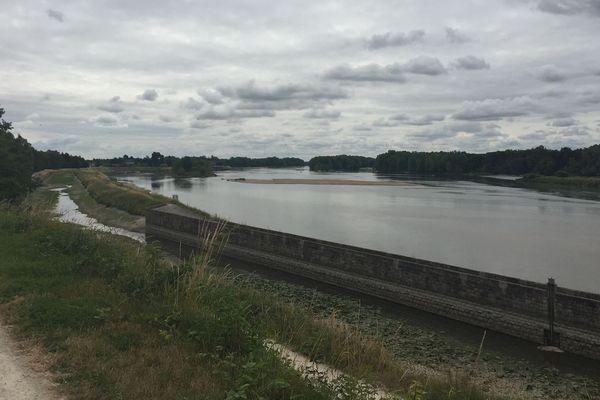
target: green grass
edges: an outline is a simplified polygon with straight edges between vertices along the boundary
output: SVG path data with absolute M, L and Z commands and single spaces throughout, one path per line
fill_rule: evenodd
M 41 175 L 40 178 L 43 179 L 45 184 L 54 187 L 71 185 L 73 182 L 73 169 L 61 169 L 59 170 L 47 170 L 37 173 Z
M 127 212 L 117 208 L 111 207 L 98 203 L 89 193 L 78 178 L 74 177 L 73 181 L 68 191 L 70 197 L 78 206 L 80 211 L 95 218 L 100 222 L 106 225 L 121 228 L 132 231 L 140 232 L 144 232 L 144 221 L 142 217 L 132 215 Z
M 264 340 L 272 339 L 346 371 L 355 377 L 382 384 L 416 399 L 480 399 L 489 398 L 471 384 L 461 379 L 441 379 L 409 374 L 377 340 L 359 334 L 349 326 L 331 318 L 315 320 L 296 306 L 282 303 L 266 293 L 242 286 L 239 277 L 210 269 L 212 256 L 209 252 L 196 260 L 179 265 L 168 264 L 153 247 L 144 247 L 125 239 L 82 230 L 78 227 L 51 221 L 44 215 L 0 208 L 0 310 L 16 326 L 23 337 L 38 337 L 54 358 L 53 369 L 58 373 L 65 391 L 77 398 L 90 399 L 126 398 L 131 399 L 328 399 L 344 391 L 343 400 L 371 398 L 354 379 L 348 378 L 332 384 L 319 377 L 308 379 L 283 362 L 275 352 L 264 347 Z
M 148 192 L 130 185 L 123 184 L 112 180 L 99 171 L 86 169 L 87 170 L 78 170 L 75 172 L 76 176 L 83 185 L 91 197 L 99 203 L 107 206 L 117 208 L 131 214 L 143 216 L 148 208 L 159 205 L 171 202 L 171 200 L 159 195 Z
M 174 291 L 171 285 L 178 280 L 178 274 L 158 260 L 155 254 L 145 252 L 129 242 L 81 230 L 77 227 L 53 222 L 41 217 L 1 210 L 0 218 L 0 297 L 4 303 L 1 310 L 19 327 L 22 335 L 40 337 L 48 350 L 54 353 L 56 360 L 54 367 L 62 378 L 66 392 L 77 398 L 178 399 L 217 399 L 237 391 L 251 391 L 266 398 L 290 398 L 294 395 L 319 399 L 329 398 L 327 389 L 308 385 L 301 376 L 259 345 L 260 339 L 249 327 L 243 302 L 232 303 L 218 298 L 194 308 L 184 302 L 178 308 L 172 303 Z M 239 382 L 243 366 L 263 363 L 268 370 L 248 371 L 250 386 Z M 193 331 L 212 333 L 206 341 L 194 339 Z M 286 382 L 285 387 L 273 383 L 280 381 Z

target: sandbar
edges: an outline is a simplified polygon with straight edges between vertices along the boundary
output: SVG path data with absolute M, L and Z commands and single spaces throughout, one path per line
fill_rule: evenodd
M 237 178 L 235 179 L 228 179 L 228 181 L 233 182 L 253 184 L 290 184 L 313 185 L 340 185 L 363 186 L 410 186 L 414 184 L 406 181 L 381 180 L 377 181 L 358 180 L 338 179 L 293 179 L 289 178 L 285 179 L 253 179 Z

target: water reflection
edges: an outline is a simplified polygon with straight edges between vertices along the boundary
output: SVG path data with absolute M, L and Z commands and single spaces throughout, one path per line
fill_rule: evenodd
M 73 224 L 81 225 L 89 229 L 128 237 L 142 243 L 145 243 L 145 235 L 142 233 L 134 232 L 119 228 L 112 227 L 102 224 L 95 219 L 79 211 L 77 204 L 71 199 L 66 191 L 68 188 L 63 188 L 51 189 L 59 192 L 58 201 L 54 211 L 59 215 L 58 220 L 62 222 L 75 223 Z

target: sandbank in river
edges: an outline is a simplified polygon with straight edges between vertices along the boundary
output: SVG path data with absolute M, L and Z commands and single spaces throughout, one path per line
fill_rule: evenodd
M 412 186 L 412 183 L 404 181 L 393 181 L 385 180 L 373 181 L 359 180 L 337 179 L 258 179 L 234 178 L 236 179 L 227 179 L 228 181 L 233 182 L 256 184 L 291 184 L 314 185 L 339 185 L 362 186 Z

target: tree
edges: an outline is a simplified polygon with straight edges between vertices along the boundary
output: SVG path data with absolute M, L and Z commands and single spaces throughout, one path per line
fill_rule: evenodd
M 158 167 L 163 163 L 164 157 L 160 152 L 153 152 L 150 159 L 150 166 L 154 167 Z
M 19 135 L 15 137 L 11 131 L 13 125 L 1 118 L 5 112 L 3 108 L 0 108 L 0 199 L 5 199 L 11 201 L 19 199 L 28 193 L 32 186 L 31 176 L 33 172 L 33 149 L 27 141 Z

